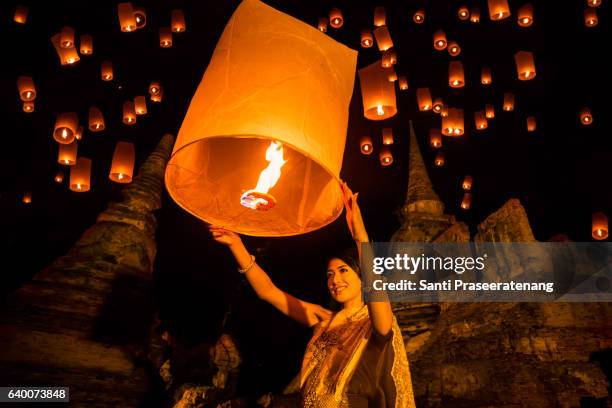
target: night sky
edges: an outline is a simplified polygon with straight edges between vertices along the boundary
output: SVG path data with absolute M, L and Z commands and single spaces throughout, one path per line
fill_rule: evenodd
M 612 217 L 610 108 L 609 7 L 607 0 L 598 8 L 599 26 L 586 29 L 583 16 L 587 1 L 534 1 L 535 21 L 531 28 L 520 28 L 516 21 L 517 11 L 526 1 L 509 0 L 513 16 L 500 22 L 490 22 L 485 1 L 338 2 L 281 0 L 265 2 L 313 26 L 334 4 L 342 10 L 346 22 L 338 31 L 330 27 L 327 34 L 359 52 L 358 69 L 381 58 L 377 46 L 363 50 L 359 45 L 359 30 L 372 26 L 374 6 L 386 5 L 387 21 L 398 55 L 397 74 L 407 76 L 411 89 L 397 93 L 399 114 L 387 121 L 375 122 L 364 119 L 357 75 L 351 106 L 342 176 L 359 195 L 364 217 L 372 240 L 387 241 L 400 225 L 396 213 L 404 201 L 407 183 L 408 121 L 412 119 L 434 187 L 447 210 L 472 229 L 510 198 L 518 198 L 526 208 L 536 239 L 545 240 L 562 233 L 574 241 L 591 241 L 591 212 L 602 211 Z M 5 295 L 60 255 L 64 254 L 109 202 L 120 199 L 121 186 L 107 179 L 115 142 L 130 141 L 136 145 L 138 167 L 166 132 L 177 134 L 191 98 L 202 77 L 221 32 L 238 3 L 234 1 L 147 1 L 148 26 L 133 33 L 120 33 L 115 1 L 2 2 L 0 30 L 3 46 L 0 104 L 3 128 L 0 167 L 0 251 Z M 309 333 L 260 301 L 242 281 L 228 250 L 211 241 L 204 223 L 179 208 L 166 194 L 158 218 L 158 258 L 154 274 L 155 294 L 164 324 L 189 346 L 205 341 L 215 341 L 221 332 L 223 315 L 231 310 L 224 330 L 234 333 L 244 357 L 240 389 L 247 394 L 282 388 L 297 371 Z M 311 234 L 287 238 L 245 239 L 246 244 L 280 288 L 310 301 L 328 304 L 323 262 L 328 253 L 352 245 L 342 215 L 335 223 Z M 93 159 L 92 191 L 76 194 L 67 188 L 68 170 L 63 185 L 52 181 L 60 166 L 57 162 L 57 144 L 51 136 L 56 113 L 77 111 L 81 124 L 86 124 L 88 108 L 95 105 L 104 111 L 107 129 L 99 134 L 86 131 L 78 153 Z M 443 139 L 446 163 L 442 168 L 433 167 L 434 152 L 429 146 L 429 128 L 441 126 L 438 114 L 417 111 L 415 89 L 429 86 L 434 96 L 442 96 L 448 105 L 465 108 L 465 136 Z M 66 25 L 93 36 L 94 52 L 72 66 L 61 66 L 49 38 Z M 432 48 L 432 32 L 440 28 L 461 46 L 467 87 L 455 90 L 448 87 L 447 71 L 450 55 Z M 121 122 L 122 103 L 145 94 L 151 80 L 160 80 L 165 90 L 162 104 L 148 103 L 149 113 L 130 127 Z M 158 27 L 169 25 L 171 10 L 181 8 L 186 15 L 187 31 L 173 36 L 175 45 L 169 49 L 159 48 Z M 23 114 L 16 87 L 17 76 L 33 76 L 37 91 L 35 113 Z M 533 81 L 518 81 L 513 56 L 519 50 L 534 52 L 537 74 Z M 394 128 L 393 166 L 381 168 L 377 155 L 383 126 Z M 495 104 L 496 116 L 485 131 L 474 130 L 473 111 L 484 109 L 484 103 Z M 472 209 L 460 211 L 461 179 L 468 173 L 474 178 Z M 458 20 L 457 8 L 463 4 L 481 9 L 481 23 Z M 12 22 L 15 4 L 26 4 L 31 8 L 26 25 Z M 366 134 L 373 136 L 375 153 L 367 157 L 359 153 L 359 138 Z M 116 77 L 111 83 L 100 80 L 100 63 L 111 59 Z M 504 92 L 516 94 L 515 111 L 503 113 L 501 105 Z M 494 84 L 487 88 L 480 84 L 481 66 L 491 67 Z M 590 106 L 595 122 L 589 126 L 580 125 L 579 111 Z M 411 17 L 418 7 L 426 7 L 426 23 L 416 26 Z M 526 116 L 537 118 L 537 132 L 527 133 Z M 28 189 L 33 193 L 32 205 L 21 204 L 21 194 Z

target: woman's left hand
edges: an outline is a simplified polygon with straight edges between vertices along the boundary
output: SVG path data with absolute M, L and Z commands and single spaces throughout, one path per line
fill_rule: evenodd
M 354 194 L 345 182 L 342 182 L 341 186 L 344 204 L 346 211 L 346 220 L 353 239 L 357 242 L 368 242 L 369 240 L 368 235 L 363 220 L 359 206 L 357 203 L 358 193 Z

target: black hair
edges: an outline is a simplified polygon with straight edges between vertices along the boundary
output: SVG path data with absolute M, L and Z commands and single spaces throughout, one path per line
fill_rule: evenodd
M 326 258 L 325 269 L 327 274 L 327 266 L 332 259 L 339 259 L 345 262 L 347 266 L 354 270 L 361 279 L 361 274 L 360 270 L 358 252 L 356 248 L 350 248 L 338 252 L 334 252 L 329 254 Z M 328 307 L 331 311 L 336 312 L 340 311 L 342 309 L 342 305 L 333 299 L 334 298 L 330 295 Z

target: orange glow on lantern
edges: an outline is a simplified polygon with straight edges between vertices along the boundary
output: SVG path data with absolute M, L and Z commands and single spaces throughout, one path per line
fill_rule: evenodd
M 29 10 L 28 7 L 22 5 L 18 5 L 15 10 L 14 19 L 13 17 L 14 22 L 15 22 L 19 24 L 25 24 L 27 21 L 28 14 Z
M 75 41 L 74 39 L 75 33 L 73 28 L 66 26 L 64 26 L 61 31 L 60 34 L 59 43 L 61 48 L 73 48 L 74 46 Z
M 133 13 L 136 24 L 136 29 L 140 29 L 146 26 L 147 21 L 147 17 L 146 10 L 142 7 L 133 7 L 133 9 L 134 13 Z
M 163 48 L 168 48 L 172 47 L 173 43 L 172 36 L 172 31 L 170 27 L 160 27 L 159 30 L 159 37 L 160 47 Z
M 597 25 L 598 23 L 598 18 L 597 13 L 595 8 L 590 8 L 590 7 L 584 10 L 584 19 L 586 27 L 593 27 Z
M 29 113 L 34 112 L 35 108 L 35 104 L 34 101 L 24 101 L 22 105 L 22 109 L 24 112 Z
M 387 26 L 382 26 L 376 28 L 373 33 L 376 40 L 379 51 L 383 52 L 392 47 L 393 47 L 393 43 Z
M 440 115 L 443 119 L 444 118 L 448 117 L 449 113 L 449 109 L 447 105 L 442 105 L 442 107 L 440 111 Z
M 54 140 L 61 144 L 69 144 L 74 141 L 76 132 L 78 127 L 78 118 L 77 114 L 73 112 L 67 113 L 61 113 L 57 115 L 53 134 Z
M 461 53 L 461 49 L 457 43 L 456 41 L 451 41 L 450 43 L 449 41 L 447 48 L 449 55 L 453 56 L 457 56 Z
M 447 41 L 445 32 L 442 30 L 438 30 L 434 33 L 433 38 L 433 44 L 435 49 L 439 51 L 441 51 L 445 49 L 447 45 Z
M 85 157 L 81 157 L 77 159 L 77 160 L 75 165 L 70 168 L 70 190 L 77 192 L 85 192 L 90 190 L 91 166 L 91 160 Z
M 463 194 L 464 195 L 460 205 L 461 209 L 466 210 L 470 209 L 471 205 L 472 197 L 471 193 L 467 192 Z
M 397 63 L 397 54 L 394 48 L 392 47 L 383 52 L 382 58 L 381 60 L 381 64 L 384 68 L 388 68 Z
M 362 154 L 366 155 L 370 155 L 373 151 L 373 144 L 371 139 L 370 136 L 363 136 L 360 141 L 360 150 Z
M 416 90 L 417 102 L 420 111 L 427 111 L 431 110 L 433 105 L 431 93 L 429 88 L 419 88 Z
M 505 19 L 511 15 L 510 9 L 508 5 L 508 0 L 488 0 L 488 7 L 489 11 L 490 19 L 494 21 Z
M 59 146 L 58 159 L 58 163 L 63 164 L 61 165 L 71 166 L 75 165 L 77 158 L 77 152 L 78 146 L 76 142 L 68 144 L 60 144 Z
M 147 113 L 147 107 L 146 100 L 145 96 L 136 96 L 134 100 L 134 106 L 136 115 L 143 115 Z
M 433 148 L 438 149 L 436 148 L 441 148 L 442 144 L 442 136 L 440 130 L 436 128 L 431 128 L 430 131 L 429 135 L 430 139 L 430 146 Z
M 383 128 L 382 131 L 382 144 L 385 145 L 389 145 L 393 144 L 394 141 L 392 128 Z
M 536 129 L 537 124 L 536 123 L 536 118 L 532 116 L 531 116 L 527 118 L 527 128 L 528 132 L 534 132 Z
M 481 73 L 481 83 L 484 85 L 490 85 L 492 82 L 492 76 L 491 71 L 489 67 L 483 67 Z
M 416 11 L 413 17 L 413 21 L 417 24 L 421 24 L 424 22 L 425 18 L 425 9 L 421 8 Z
M 388 74 L 387 70 L 381 67 L 380 60 L 370 65 L 359 70 L 359 75 L 364 112 L 364 116 L 368 119 L 373 120 L 383 120 L 393 116 L 397 113 L 396 97 L 394 84 L 388 80 Z
M 442 110 L 443 106 L 444 106 L 443 101 L 441 97 L 435 97 L 433 101 L 433 108 L 432 108 L 434 112 L 439 114 Z
M 318 21 L 318 28 L 320 32 L 326 33 L 327 32 L 328 20 L 326 17 L 320 17 Z
M 75 47 L 73 46 L 69 48 L 63 48 L 60 44 L 60 40 L 61 34 L 59 33 L 50 38 L 53 44 L 55 49 L 60 60 L 61 65 L 70 65 L 75 63 L 80 60 L 80 58 L 77 52 Z
M 361 32 L 361 46 L 364 48 L 368 48 L 372 47 L 373 43 L 373 37 L 372 33 L 370 29 L 362 29 Z
M 374 26 L 378 27 L 387 25 L 386 24 L 386 11 L 384 7 L 380 6 L 376 7 L 375 6 L 374 15 Z
M 409 89 L 409 86 L 407 78 L 405 76 L 401 76 L 398 78 L 398 82 L 400 90 L 404 91 Z
M 176 9 L 177 10 L 172 10 L 171 15 L 171 26 L 172 32 L 179 33 L 183 33 L 186 29 L 185 17 L 182 10 Z
M 515 54 L 515 61 L 517 69 L 518 79 L 524 81 L 533 79 L 536 75 L 536 71 L 533 53 L 525 51 L 520 51 Z
M 482 111 L 476 111 L 475 113 L 474 111 L 475 126 L 477 130 L 483 130 L 487 128 L 488 124 L 487 119 L 484 112 Z
M 125 142 L 117 142 L 113 155 L 109 177 L 112 181 L 123 184 L 131 182 L 133 173 L 135 158 L 135 152 L 133 143 Z
M 596 240 L 604 240 L 608 238 L 609 232 L 609 228 L 608 219 L 606 215 L 602 212 L 596 212 L 592 214 L 592 237 Z
M 80 37 L 80 54 L 83 55 L 91 55 L 93 52 L 93 39 L 91 35 L 87 34 L 82 34 Z
M 95 132 L 103 131 L 105 128 L 105 123 L 103 115 L 100 109 L 96 107 L 90 107 L 89 112 L 88 122 L 88 126 L 90 131 Z
M 136 123 L 136 113 L 135 109 L 134 102 L 130 101 L 125 101 L 123 105 L 123 123 L 128 125 L 132 125 Z
M 23 194 L 22 198 L 22 202 L 25 204 L 31 204 L 32 200 L 32 195 L 31 191 L 25 191 Z
M 393 156 L 390 149 L 387 147 L 382 147 L 380 152 L 379 154 L 379 158 L 381 166 L 388 166 L 392 164 L 393 162 Z
M 272 141 L 266 151 L 265 157 L 269 164 L 265 169 L 261 171 L 256 187 L 253 189 L 245 191 L 241 196 L 240 201 L 241 205 L 256 210 L 262 210 L 267 211 L 276 205 L 276 198 L 269 193 L 269 190 L 275 186 L 281 175 L 281 170 L 286 161 L 283 157 L 283 148 L 281 143 L 276 141 Z
M 463 66 L 461 61 L 450 61 L 448 70 L 449 78 L 449 86 L 453 88 L 459 88 L 464 87 L 465 83 L 464 71 Z
M 515 100 L 514 94 L 510 93 L 505 93 L 504 95 L 503 110 L 506 111 L 512 111 L 514 110 Z
M 463 180 L 462 185 L 462 189 L 466 191 L 470 191 L 472 186 L 473 180 L 471 175 L 466 175 Z
M 458 9 L 457 13 L 460 20 L 464 21 L 469 19 L 470 15 L 470 14 L 469 10 L 467 6 L 462 6 Z
M 494 119 L 495 117 L 495 110 L 493 105 L 491 104 L 486 104 L 485 107 L 485 114 L 487 119 Z
M 17 80 L 17 86 L 20 98 L 23 102 L 29 101 L 33 101 L 36 97 L 36 91 L 34 83 L 32 78 L 27 76 L 20 76 Z
M 330 26 L 337 29 L 343 26 L 343 16 L 341 10 L 337 8 L 332 8 L 329 13 L 329 18 Z
M 586 107 L 584 107 L 581 112 L 580 115 L 580 120 L 583 125 L 588 125 L 592 124 L 593 120 L 593 116 L 592 116 L 590 108 Z
M 150 97 L 151 102 L 159 103 L 162 102 L 164 91 L 163 87 L 160 87 L 158 92 L 155 94 L 151 94 Z
M 58 171 L 56 174 L 55 178 L 54 176 L 54 181 L 59 184 L 60 183 L 62 183 L 64 178 L 64 173 L 62 171 Z
M 528 27 L 532 25 L 533 23 L 533 7 L 531 3 L 527 3 L 520 8 L 518 12 L 518 25 L 522 27 Z
M 480 21 L 480 10 L 477 8 L 472 8 L 470 19 L 471 22 L 474 23 L 479 23 Z
M 159 93 L 161 88 L 159 81 L 152 81 L 149 86 L 149 93 L 152 95 Z
M 388 67 L 390 68 L 384 68 L 387 72 L 387 78 L 389 82 L 394 82 L 398 80 L 398 77 L 396 72 L 394 68 L 392 67 Z
M 602 3 L 601 0 L 587 0 L 587 3 L 589 7 L 599 7 L 601 4 Z
M 127 2 L 123 3 L 118 3 L 118 16 L 119 20 L 120 28 L 122 32 L 134 32 L 137 28 L 137 24 L 135 15 L 133 7 L 131 3 Z
M 445 159 L 444 152 L 440 151 L 436 154 L 434 161 L 434 163 L 436 167 L 442 167 L 445 163 Z
M 448 108 L 448 116 L 444 117 L 442 121 L 442 134 L 449 136 L 460 136 L 464 134 L 464 118 L 463 109 L 457 108 Z
M 103 61 L 101 65 L 101 79 L 104 81 L 109 81 L 113 80 L 113 66 L 111 61 Z

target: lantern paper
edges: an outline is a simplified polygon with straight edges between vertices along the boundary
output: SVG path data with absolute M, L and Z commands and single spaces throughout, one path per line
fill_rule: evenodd
M 35 104 L 34 101 L 23 101 L 22 108 L 23 111 L 27 113 L 29 113 L 34 112 L 35 108 Z
M 318 28 L 319 30 L 324 33 L 327 32 L 328 20 L 326 17 L 321 17 L 320 19 L 319 17 Z
M 532 116 L 527 118 L 527 130 L 530 132 L 534 132 L 536 129 L 537 124 L 536 123 L 536 118 Z
M 36 91 L 34 83 L 32 78 L 27 76 L 20 76 L 17 80 L 17 86 L 20 98 L 23 101 L 33 101 L 36 97 Z
M 389 145 L 393 144 L 394 139 L 393 138 L 393 133 L 392 128 L 383 128 L 382 131 L 382 144 L 385 145 Z
M 582 109 L 580 116 L 581 123 L 584 125 L 590 125 L 593 121 L 593 117 L 591 113 L 590 108 L 586 107 Z
M 403 90 L 408 90 L 409 86 L 407 78 L 404 76 L 400 76 L 398 79 L 398 83 L 400 90 L 405 91 Z
M 118 3 L 118 16 L 119 20 L 120 28 L 122 32 L 132 32 L 136 30 L 137 26 L 136 20 L 133 7 L 131 3 L 127 2 L 123 3 Z
M 146 97 L 142 96 L 138 96 L 134 98 L 134 103 L 135 113 L 138 115 L 143 115 L 147 113 Z
M 395 115 L 397 111 L 396 102 L 396 97 L 394 84 L 388 80 L 388 71 L 381 66 L 381 62 L 377 61 L 370 65 L 359 70 L 359 75 L 364 113 L 364 115 L 367 119 L 374 120 L 383 120 Z
M 518 78 L 523 81 L 530 80 L 535 78 L 536 74 L 535 64 L 534 60 L 533 53 L 525 51 L 520 51 L 515 54 L 515 61 L 517 69 Z
M 132 180 L 135 158 L 134 144 L 127 142 L 118 142 L 114 151 L 109 178 L 118 183 L 130 183 Z
M 100 109 L 96 107 L 90 107 L 89 112 L 88 122 L 88 126 L 90 131 L 95 132 L 103 131 L 105 128 L 105 123 L 103 115 Z
M 442 138 L 440 130 L 436 128 L 432 128 L 429 133 L 430 139 L 430 146 L 437 149 L 441 147 L 442 145 Z
M 172 32 L 179 33 L 183 32 L 186 30 L 186 26 L 184 14 L 182 10 L 172 10 L 171 17 L 171 26 Z
M 374 13 L 374 26 L 378 27 L 387 25 L 386 24 L 386 11 L 384 7 L 380 6 L 379 6 L 375 8 Z
M 597 13 L 595 8 L 592 8 L 588 7 L 584 12 L 584 17 L 585 25 L 588 27 L 593 27 L 597 25 L 598 23 L 598 18 Z
M 377 27 L 373 32 L 377 43 L 377 45 L 380 51 L 383 52 L 392 47 L 393 47 L 393 43 L 387 26 Z
M 460 136 L 464 134 L 464 117 L 463 110 L 459 108 L 448 108 L 448 116 L 443 117 L 442 124 L 442 134 L 449 136 Z
M 113 66 L 111 61 L 103 61 L 101 65 L 101 79 L 104 81 L 111 81 L 113 78 Z
M 80 54 L 83 55 L 91 55 L 93 52 L 93 39 L 91 35 L 86 34 L 82 34 L 80 37 Z
M 75 39 L 74 41 L 75 34 L 74 29 L 70 27 L 66 26 L 64 26 L 61 31 L 59 41 L 61 49 L 62 48 L 70 48 L 74 47 Z
M 329 15 L 329 19 L 330 25 L 334 28 L 338 29 L 339 28 L 343 25 L 343 19 L 342 12 L 337 8 L 332 8 L 330 11 Z
M 352 95 L 357 53 L 335 41 L 315 28 L 276 10 L 256 0 L 244 0 L 237 8 L 222 34 L 200 84 L 190 104 L 166 170 L 165 181 L 168 192 L 181 207 L 201 219 L 243 234 L 259 236 L 284 236 L 300 234 L 318 229 L 334 221 L 342 213 L 343 203 L 339 180 L 347 128 L 349 103 Z M 266 159 L 266 153 L 277 154 L 280 150 L 284 164 L 277 182 L 269 190 L 267 204 L 277 202 L 272 208 L 262 211 L 241 205 L 241 198 L 255 187 L 260 177 L 272 162 Z M 381 73 L 380 60 L 373 64 Z M 395 87 L 383 77 L 386 86 Z
M 160 47 L 163 48 L 168 48 L 172 47 L 172 31 L 170 27 L 160 27 L 159 30 L 159 35 Z
M 506 111 L 513 111 L 514 109 L 514 105 L 515 101 L 514 94 L 510 93 L 505 93 L 504 95 L 503 110 Z
M 416 90 L 417 102 L 420 111 L 426 111 L 431 110 L 433 105 L 432 98 L 429 88 L 419 88 Z
M 463 65 L 461 61 L 451 61 L 449 64 L 448 74 L 449 72 L 449 86 L 453 88 L 459 88 L 464 87 L 465 81 Z
M 69 144 L 60 144 L 59 146 L 58 159 L 58 163 L 64 165 L 71 166 L 75 165 L 77 158 L 77 154 L 78 146 L 76 142 L 73 142 Z
M 69 48 L 64 48 L 60 46 L 60 38 L 61 34 L 59 33 L 50 38 L 53 44 L 60 60 L 61 65 L 69 65 L 75 63 L 80 60 L 80 58 L 74 46 Z
M 73 112 L 63 113 L 58 114 L 56 120 L 53 134 L 55 141 L 61 144 L 69 144 L 73 142 L 78 128 L 78 118 L 77 114 Z
M 463 180 L 462 185 L 462 189 L 466 191 L 470 191 L 471 189 L 473 180 L 471 175 L 466 175 Z
M 434 49 L 441 51 L 445 49 L 447 45 L 447 41 L 445 32 L 443 30 L 439 30 L 434 33 L 433 38 Z
M 490 68 L 486 67 L 483 67 L 481 73 L 481 83 L 484 85 L 490 85 L 492 82 L 492 76 Z
M 14 22 L 18 23 L 19 24 L 24 24 L 26 23 L 29 9 L 25 6 L 21 5 L 18 5 L 15 10 L 14 19 L 13 17 Z
M 370 29 L 363 29 L 361 32 L 361 46 L 364 48 L 370 48 L 373 44 L 373 38 L 372 33 Z
M 469 209 L 471 206 L 472 197 L 471 193 L 467 192 L 463 194 L 464 195 L 460 205 L 461 208 L 465 210 Z
M 373 150 L 373 146 L 371 138 L 368 136 L 364 136 L 361 138 L 360 145 L 360 149 L 361 153 L 367 155 L 371 154 Z
M 425 18 L 425 11 L 424 9 L 420 9 L 416 11 L 413 17 L 413 21 L 418 24 L 422 24 L 424 22 Z
M 532 25 L 533 21 L 533 6 L 529 3 L 527 3 L 520 8 L 518 12 L 518 25 L 522 27 L 528 27 Z
M 393 157 L 391 151 L 388 147 L 382 147 L 380 152 L 379 155 L 379 159 L 382 166 L 388 166 L 392 164 L 393 162 Z
M 477 130 L 483 130 L 487 128 L 488 126 L 487 119 L 484 112 L 482 111 L 476 111 L 475 113 L 474 111 L 475 126 Z
M 90 190 L 91 164 L 91 160 L 85 157 L 81 157 L 77 159 L 77 160 L 75 165 L 70 168 L 70 190 L 77 192 L 85 192 Z
M 476 8 L 472 8 L 471 12 L 470 21 L 473 23 L 479 23 L 480 21 L 480 9 Z
M 458 15 L 459 19 L 464 21 L 469 19 L 470 15 L 468 7 L 464 6 L 461 6 L 458 10 Z
M 130 101 L 126 101 L 123 105 L 123 123 L 128 125 L 132 125 L 136 123 L 136 114 L 134 102 Z
M 146 26 L 147 20 L 146 10 L 142 7 L 135 7 L 133 8 L 134 12 L 133 14 L 135 19 L 137 29 L 140 29 Z
M 492 20 L 501 20 L 506 18 L 510 16 L 510 9 L 507 0 L 488 0 L 488 6 L 490 18 Z
M 442 151 L 439 151 L 436 155 L 434 161 L 434 163 L 436 167 L 440 167 L 444 165 L 445 161 L 444 154 Z
M 609 232 L 609 225 L 607 216 L 602 212 L 595 212 L 592 216 L 592 237 L 596 240 L 604 240 L 608 238 Z

